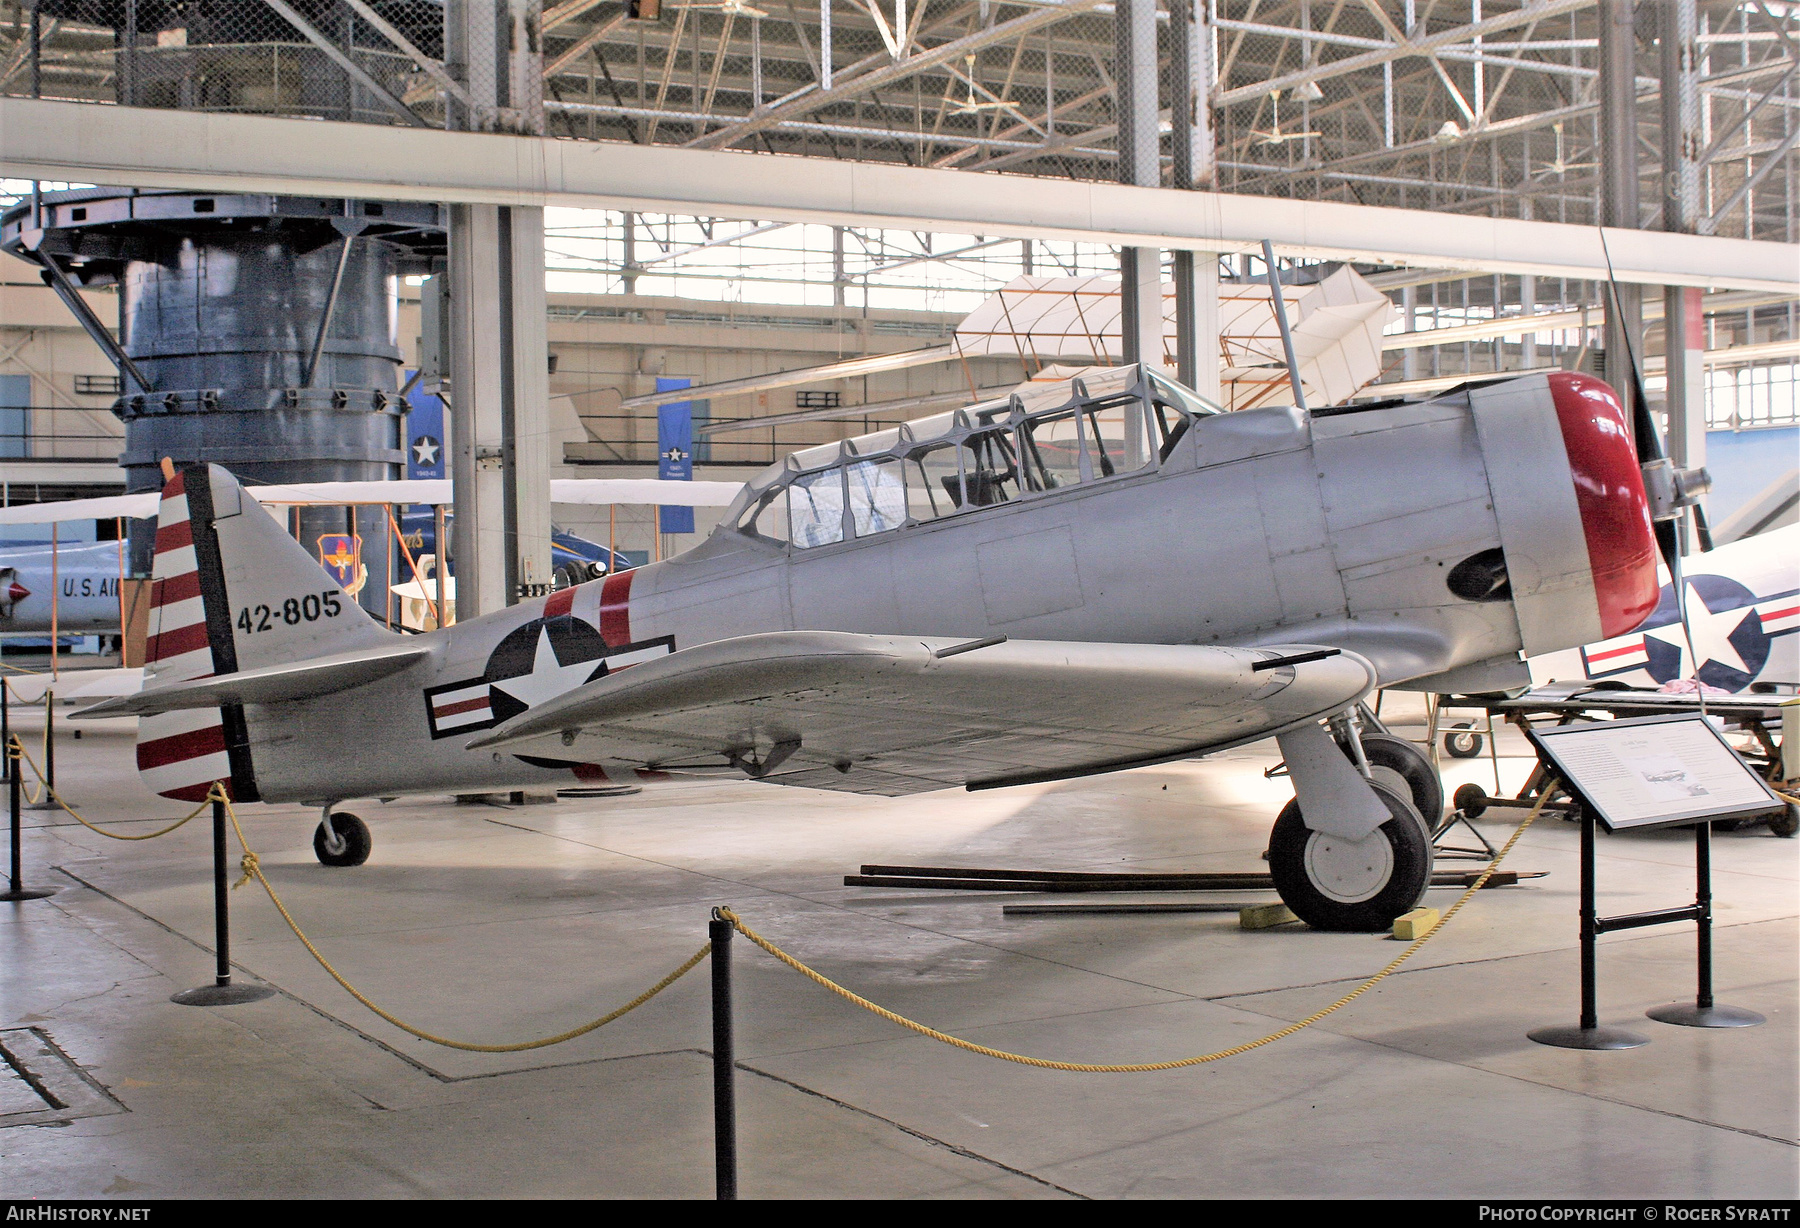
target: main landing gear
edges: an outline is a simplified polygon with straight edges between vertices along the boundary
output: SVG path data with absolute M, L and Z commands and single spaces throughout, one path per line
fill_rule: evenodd
M 1298 799 L 1289 802 L 1278 815 L 1269 842 L 1269 868 L 1277 891 L 1289 909 L 1312 928 L 1326 931 L 1375 932 L 1388 928 L 1396 918 L 1417 906 L 1431 880 L 1433 847 L 1423 821 L 1412 802 L 1391 785 L 1378 780 L 1370 785 L 1393 817 L 1358 842 L 1306 827 Z
M 313 837 L 313 849 L 318 860 L 327 866 L 342 867 L 362 865 L 366 862 L 372 849 L 372 836 L 366 823 L 357 816 L 346 812 L 333 813 L 327 809 Z
M 1299 739 L 1283 744 L 1297 796 L 1281 810 L 1271 834 L 1268 855 L 1271 876 L 1284 905 L 1312 928 L 1329 931 L 1379 932 L 1420 903 L 1430 882 L 1434 859 L 1433 824 L 1443 812 L 1443 785 L 1432 763 L 1407 741 L 1384 733 L 1362 733 L 1348 714 L 1331 722 L 1340 761 L 1315 729 L 1310 745 L 1324 748 L 1325 762 L 1315 758 L 1310 770 L 1296 770 L 1295 756 L 1306 752 Z M 1355 805 L 1368 817 L 1368 792 L 1389 817 L 1369 831 L 1369 816 L 1358 831 L 1336 822 L 1308 823 L 1304 807 L 1316 805 L 1328 820 L 1335 810 Z

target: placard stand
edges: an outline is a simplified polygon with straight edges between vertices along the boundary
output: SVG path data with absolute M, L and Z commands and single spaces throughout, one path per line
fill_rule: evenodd
M 1712 973 L 1711 909 L 1712 905 L 1710 843 L 1710 821 L 1695 824 L 1697 955 L 1697 986 L 1695 1002 L 1689 1003 L 1673 1003 L 1647 1010 L 1647 1017 L 1660 1022 L 1681 1026 L 1712 1028 L 1730 1028 L 1756 1026 L 1765 1022 L 1765 1018 L 1755 1011 L 1716 1004 L 1713 996 Z
M 1634 1048 L 1650 1043 L 1648 1038 L 1624 1029 L 1599 1026 L 1597 1016 L 1597 937 L 1608 920 L 1598 917 L 1596 901 L 1595 860 L 1595 820 L 1589 807 L 1581 806 L 1580 892 L 1580 1013 L 1578 1026 L 1556 1026 L 1537 1029 L 1528 1033 L 1528 1038 L 1537 1043 L 1564 1048 L 1596 1050 L 1613 1050 Z
M 1557 1047 L 1592 1050 L 1630 1049 L 1649 1043 L 1649 1039 L 1624 1029 L 1599 1026 L 1597 1014 L 1597 939 L 1599 934 L 1692 920 L 1697 926 L 1697 988 L 1695 1001 L 1658 1007 L 1645 1013 L 1658 1022 L 1695 1027 L 1747 1027 L 1765 1022 L 1757 1012 L 1715 1004 L 1712 983 L 1710 826 L 1713 821 L 1766 811 L 1780 801 L 1701 716 L 1678 715 L 1527 731 L 1547 771 L 1555 773 L 1580 808 L 1580 928 L 1581 1005 L 1578 1025 L 1541 1028 L 1527 1034 L 1534 1042 Z M 1691 826 L 1695 834 L 1696 893 L 1693 905 L 1606 917 L 1599 916 L 1596 898 L 1595 831 L 1601 820 L 1613 831 L 1623 827 Z M 1635 737 L 1660 740 L 1652 768 L 1637 765 L 1638 781 L 1622 769 L 1631 761 L 1595 743 Z M 1656 802 L 1640 782 L 1680 786 L 1669 791 L 1677 800 Z M 1717 759 L 1721 747 L 1742 771 L 1743 780 Z M 1679 757 L 1696 753 L 1693 767 Z M 1697 744 L 1695 726 L 1706 734 Z

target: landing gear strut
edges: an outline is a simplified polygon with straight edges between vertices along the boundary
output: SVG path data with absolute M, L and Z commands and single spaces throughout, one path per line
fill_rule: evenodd
M 316 857 L 323 864 L 336 867 L 358 866 L 366 862 L 372 849 L 372 837 L 367 824 L 356 815 L 345 812 L 331 813 L 328 809 L 315 832 L 313 846 Z
M 1329 720 L 1330 736 L 1316 726 L 1303 726 L 1278 736 L 1296 795 L 1276 819 L 1267 854 L 1273 883 L 1287 907 L 1310 926 L 1320 930 L 1371 932 L 1382 930 L 1419 903 L 1431 880 L 1434 824 L 1443 811 L 1442 783 L 1431 763 L 1410 744 L 1379 729 L 1366 734 L 1355 710 L 1347 710 Z
M 1379 779 L 1370 785 L 1394 817 L 1359 842 L 1307 828 L 1298 799 L 1289 802 L 1280 813 L 1272 830 L 1268 853 L 1270 872 L 1282 902 L 1312 928 L 1329 931 L 1374 932 L 1388 928 L 1395 918 L 1417 906 L 1430 882 L 1434 855 L 1425 824 L 1409 799 Z

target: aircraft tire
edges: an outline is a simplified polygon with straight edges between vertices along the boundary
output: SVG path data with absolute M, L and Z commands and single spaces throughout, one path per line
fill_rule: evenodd
M 342 852 L 334 853 L 329 848 L 323 822 L 314 832 L 313 847 L 317 859 L 324 865 L 336 867 L 358 866 L 367 861 L 372 849 L 372 836 L 366 823 L 357 816 L 346 812 L 336 812 L 329 817 L 333 830 L 345 846 Z
M 1472 723 L 1460 723 L 1444 734 L 1442 742 L 1445 753 L 1452 757 L 1462 759 L 1470 759 L 1478 757 L 1484 748 L 1485 740 L 1482 734 L 1473 732 Z
M 1372 786 L 1394 816 L 1362 842 L 1351 843 L 1307 828 L 1296 798 L 1283 808 L 1272 830 L 1268 853 L 1271 876 L 1283 903 L 1300 919 L 1316 930 L 1342 932 L 1379 932 L 1420 902 L 1430 882 L 1434 852 L 1422 819 L 1408 799 L 1378 781 Z
M 1782 813 L 1768 819 L 1768 827 L 1775 835 L 1785 838 L 1793 838 L 1800 829 L 1800 805 L 1791 802 L 1786 804 Z
M 1453 796 L 1453 806 L 1467 818 L 1477 818 L 1487 810 L 1488 793 L 1479 785 L 1471 782 L 1458 787 Z
M 1410 742 L 1396 736 L 1383 734 L 1366 734 L 1361 740 L 1365 756 L 1372 767 L 1385 767 L 1399 773 L 1405 780 L 1411 793 L 1412 804 L 1429 828 L 1434 829 L 1443 816 L 1445 799 L 1442 779 L 1428 757 Z

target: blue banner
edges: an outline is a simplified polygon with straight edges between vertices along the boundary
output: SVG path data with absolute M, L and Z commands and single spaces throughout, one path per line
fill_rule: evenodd
M 406 474 L 407 479 L 441 479 L 447 476 L 447 459 L 444 453 L 444 405 L 438 396 L 416 389 L 407 397 L 411 407 L 406 420 L 407 453 Z
M 658 405 L 658 477 L 663 480 L 691 481 L 693 465 L 692 446 L 692 401 L 679 401 Z M 692 533 L 696 530 L 692 506 L 660 506 L 659 511 L 659 531 L 665 533 Z M 658 392 L 675 391 L 689 387 L 693 381 L 686 377 L 658 377 L 655 384 Z

